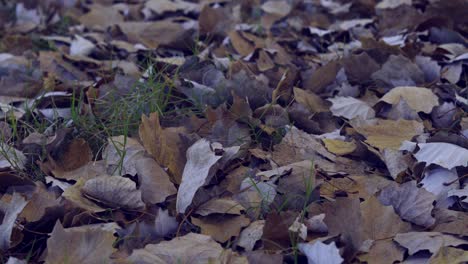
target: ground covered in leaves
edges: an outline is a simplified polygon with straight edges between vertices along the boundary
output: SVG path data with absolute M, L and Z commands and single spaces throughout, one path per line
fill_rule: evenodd
M 468 96 L 467 2 L 463 0 L 147 0 L 40 0 L 0 1 L 0 263 L 262 263 L 468 263 Z

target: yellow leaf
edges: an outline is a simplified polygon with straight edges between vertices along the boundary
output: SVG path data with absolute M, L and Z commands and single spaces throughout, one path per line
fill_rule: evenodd
M 351 153 L 355 150 L 357 146 L 356 145 L 352 140 L 352 142 L 348 142 L 340 140 L 332 139 L 323 139 L 322 141 L 324 142 L 325 146 L 329 152 L 330 152 L 337 155 L 346 155 Z

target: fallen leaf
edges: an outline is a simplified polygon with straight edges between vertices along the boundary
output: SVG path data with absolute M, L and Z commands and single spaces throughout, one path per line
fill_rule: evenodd
M 288 15 L 291 11 L 292 8 L 291 8 L 290 4 L 286 1 L 280 0 L 282 1 L 268 1 L 263 4 L 260 8 L 265 12 L 283 17 Z
M 75 39 L 71 42 L 70 49 L 70 55 L 73 56 L 88 56 L 93 50 L 96 46 L 90 41 L 78 35 L 75 35 Z
M 213 262 L 215 263 L 229 260 L 233 263 L 244 264 L 248 264 L 247 259 L 236 254 L 229 250 L 224 249 L 221 245 L 215 242 L 211 237 L 205 235 L 190 233 L 184 236 L 175 238 L 170 241 L 164 241 L 158 244 L 150 244 L 142 249 L 137 249 L 126 259 L 132 263 L 189 263 L 209 263 Z
M 368 105 L 364 102 L 360 100 L 356 99 L 352 97 L 335 97 L 327 100 L 333 104 L 329 110 L 336 116 L 344 117 L 348 119 L 352 119 L 358 117 L 365 119 L 370 119 L 375 117 L 375 111 Z
M 389 148 L 398 150 L 401 144 L 405 140 L 411 140 L 415 136 L 421 134 L 423 131 L 423 125 L 417 121 L 409 120 L 399 120 L 395 121 L 391 120 L 376 119 L 370 120 L 359 120 L 353 119 L 350 123 L 357 132 L 363 135 L 367 138 L 366 142 L 373 146 L 382 150 L 386 148 Z
M 40 220 L 46 215 L 44 214 L 52 215 L 52 212 L 48 211 L 55 207 L 56 208 L 60 206 L 60 198 L 58 198 L 58 194 L 53 191 L 48 190 L 45 185 L 41 182 L 37 182 L 36 187 L 34 191 L 31 195 L 31 197 L 27 204 L 24 208 L 20 215 L 20 216 L 25 218 L 29 222 L 35 222 Z
M 179 224 L 178 223 L 175 217 L 171 217 L 169 214 L 168 210 L 164 210 L 160 208 L 159 207 L 157 217 L 155 218 L 154 225 L 155 231 L 158 236 L 163 237 L 164 237 L 176 231 Z
M 410 5 L 412 4 L 412 0 L 382 0 L 384 1 L 380 1 L 376 6 L 376 8 L 381 9 L 390 9 L 395 8 L 401 5 Z
M 437 232 L 409 232 L 407 233 L 400 233 L 395 236 L 394 240 L 402 246 L 408 249 L 408 254 L 412 255 L 422 250 L 427 250 L 434 254 L 438 252 L 441 248 L 449 246 L 453 246 L 466 245 L 468 241 L 458 238 L 454 236 L 441 233 Z
M 198 218 L 192 217 L 191 219 L 193 224 L 200 227 L 202 234 L 211 236 L 212 238 L 221 243 L 225 243 L 232 237 L 237 237 L 243 227 L 247 226 L 250 222 L 248 218 L 242 215 L 238 216 L 221 215 L 215 216 L 213 215 L 208 217 Z
M 412 165 L 413 161 L 412 157 L 409 155 L 405 155 L 402 151 L 388 148 L 382 151 L 381 154 L 387 168 L 390 173 L 390 175 L 393 179 L 397 179 L 399 175 L 408 169 Z
M 468 251 L 461 249 L 450 247 L 442 247 L 437 253 L 432 256 L 431 257 L 429 261 L 430 264 L 436 264 L 455 263 L 460 263 L 467 262 L 468 260 Z
M 11 237 L 16 220 L 18 216 L 27 204 L 27 202 L 20 194 L 15 192 L 13 195 L 4 195 L 0 201 L 0 210 L 3 216 L 2 218 L 2 222 L 0 226 L 0 250 L 5 251 L 9 249 L 11 244 Z
M 80 179 L 87 180 L 96 177 L 100 175 L 107 174 L 107 168 L 106 163 L 103 159 L 98 161 L 92 161 L 76 169 L 69 171 L 64 171 L 61 167 L 52 165 L 51 171 L 54 177 L 60 179 L 68 180 L 72 180 L 76 181 Z
M 289 247 L 291 243 L 291 239 L 289 231 L 289 228 L 293 223 L 297 217 L 297 213 L 292 211 L 284 211 L 276 213 L 274 212 L 270 213 L 266 216 L 265 223 L 263 230 L 262 241 L 265 249 L 276 250 L 281 250 L 281 248 L 285 248 Z
M 177 190 L 174 185 L 170 180 L 169 176 L 156 162 L 153 158 L 142 158 L 135 161 L 135 168 L 137 172 L 140 184 L 140 188 L 142 195 L 142 199 L 145 203 L 149 204 L 153 204 L 160 203 L 164 202 L 168 196 L 176 194 Z
M 20 151 L 9 145 L 2 142 L 0 142 L 0 169 L 6 169 L 11 168 L 16 169 L 20 169 L 20 170 L 24 168 L 26 161 L 26 156 Z
M 327 101 L 324 100 L 317 95 L 313 93 L 307 91 L 296 87 L 294 87 L 293 90 L 295 100 L 299 103 L 303 105 L 313 113 L 318 112 L 325 112 L 329 109 Z
M 247 210 L 247 214 L 252 217 L 258 217 L 263 211 L 267 209 L 274 200 L 277 194 L 277 187 L 274 183 L 270 182 L 257 181 L 247 176 L 241 183 L 240 188 L 234 198 Z
M 96 5 L 91 6 L 90 11 L 84 15 L 79 18 L 80 22 L 87 27 L 93 27 L 106 29 L 109 26 L 122 22 L 124 19 L 120 12 L 115 8 L 104 6 L 98 4 L 94 4 Z
M 198 189 L 206 184 L 211 180 L 211 176 L 215 173 L 215 169 L 211 169 L 222 157 L 221 155 L 217 155 L 212 149 L 210 143 L 205 139 L 201 139 L 193 144 L 187 151 L 187 162 L 184 168 L 181 184 L 179 187 L 177 198 L 177 211 L 180 213 L 185 213 L 186 209 L 191 203 Z
M 187 14 L 191 12 L 199 12 L 200 10 L 200 5 L 198 4 L 180 0 L 173 1 L 167 0 L 150 0 L 145 3 L 145 7 L 150 9 L 154 12 L 159 15 L 161 15 L 166 12 L 175 12 L 179 11 L 183 12 Z
M 396 234 L 411 231 L 411 224 L 403 221 L 394 211 L 393 207 L 382 205 L 375 195 L 361 203 L 361 213 L 363 217 L 363 230 L 366 238 L 371 239 L 373 243 L 368 253 L 358 256 L 359 259 L 369 262 L 378 261 L 384 263 L 392 263 L 403 260 L 404 255 L 404 251 L 400 248 L 391 240 Z
M 104 150 L 102 155 L 106 161 L 107 166 L 112 166 L 113 170 L 111 170 L 113 174 L 122 175 L 128 174 L 132 175 L 136 175 L 137 171 L 135 167 L 135 163 L 140 159 L 143 158 L 145 151 L 144 147 L 135 139 L 127 137 L 122 135 L 122 136 L 108 138 L 108 145 Z
M 328 245 L 320 241 L 317 241 L 312 243 L 298 243 L 298 247 L 301 252 L 307 256 L 308 263 L 311 264 L 327 263 L 328 264 L 340 264 L 345 260 L 341 257 L 339 249 L 336 246 L 334 241 Z
M 79 179 L 74 185 L 66 189 L 62 195 L 67 201 L 69 201 L 75 206 L 88 211 L 95 212 L 102 212 L 106 210 L 105 208 L 99 206 L 92 201 L 86 198 L 82 195 L 82 189 L 86 181 L 82 179 Z
M 355 151 L 357 147 L 355 143 L 353 141 L 349 142 L 340 140 L 332 139 L 321 139 L 324 143 L 327 150 L 336 155 L 346 155 L 351 153 Z
M 59 221 L 57 221 L 51 234 L 47 241 L 47 256 L 44 260 L 48 263 L 64 263 L 72 261 L 74 263 L 102 263 L 111 262 L 110 257 L 115 251 L 112 245 L 116 239 L 113 234 L 117 226 L 115 223 L 91 225 L 70 228 L 64 229 Z
M 320 195 L 326 197 L 331 198 L 335 198 L 335 192 L 346 192 L 349 197 L 356 197 L 365 200 L 372 196 L 376 193 L 384 188 L 392 182 L 384 177 L 377 175 L 367 175 L 365 176 L 353 176 L 342 178 L 333 178 L 329 181 L 325 181 L 320 187 Z
M 345 198 L 339 197 L 335 202 L 325 205 L 323 211 L 325 214 L 324 222 L 328 228 L 328 236 L 334 236 L 341 235 L 341 238 L 346 246 L 343 255 L 346 258 L 352 258 L 358 251 L 365 239 L 363 225 L 361 224 L 363 220 L 361 213 L 359 200 L 354 198 Z
M 244 210 L 244 208 L 236 201 L 232 199 L 228 198 L 220 198 L 216 199 L 212 199 L 205 203 L 199 206 L 195 212 L 195 213 L 200 215 L 202 216 L 206 216 L 212 214 L 227 214 L 240 215 L 242 210 Z
M 459 184 L 457 180 L 458 176 L 455 169 L 449 170 L 442 168 L 435 168 L 437 169 L 429 170 L 425 171 L 424 175 L 424 179 L 420 183 L 423 188 L 432 193 L 436 196 L 436 207 L 448 208 L 450 206 L 455 202 L 452 198 L 449 198 L 451 191 L 459 188 Z M 455 182 L 452 184 L 448 185 L 444 184 L 449 182 Z
M 420 162 L 425 162 L 428 164 L 436 164 L 448 169 L 449 170 L 458 166 L 468 166 L 468 150 L 457 145 L 452 144 L 448 143 L 439 142 L 437 143 L 418 143 L 419 151 L 413 156 Z
M 143 209 L 145 205 L 142 200 L 142 196 L 141 191 L 136 189 L 136 184 L 130 179 L 118 176 L 99 176 L 99 177 L 86 181 L 81 190 L 83 194 L 90 200 L 105 204 L 113 208 L 121 208 L 135 210 Z
M 377 71 L 372 74 L 372 79 L 376 81 L 379 85 L 389 90 L 394 87 L 403 86 L 414 86 L 425 83 L 424 74 L 418 66 L 412 62 L 407 58 L 401 55 L 390 55 L 389 59 L 384 63 L 381 69 Z
M 401 87 L 396 87 L 392 89 L 387 93 L 379 100 L 387 103 L 393 105 L 397 104 L 403 98 L 407 104 L 414 110 L 418 112 L 430 113 L 434 107 L 439 105 L 438 98 L 430 89 L 425 88 L 421 87 L 409 86 L 405 86 Z
M 325 214 L 322 213 L 322 214 L 315 215 L 305 220 L 305 225 L 306 225 L 308 230 L 312 232 L 319 233 L 326 233 L 328 232 L 328 228 L 326 224 L 323 221 L 325 217 Z
M 399 185 L 395 183 L 389 185 L 382 190 L 379 196 L 379 199 L 382 204 L 387 206 L 390 205 L 394 208 L 396 213 L 403 219 L 424 227 L 428 227 L 434 224 L 435 220 L 431 214 L 433 207 L 434 209 L 433 203 L 435 200 L 435 196 L 431 193 L 421 188 L 417 188 L 415 180 Z
M 296 219 L 288 229 L 289 232 L 296 235 L 303 240 L 306 240 L 307 238 L 307 228 L 305 224 L 303 223 L 302 222 L 301 218 L 298 216 Z
M 237 245 L 242 247 L 247 251 L 252 251 L 254 248 L 256 243 L 262 238 L 264 226 L 265 224 L 265 220 L 258 220 L 253 222 L 246 228 L 240 233 L 239 238 Z
M 162 128 L 160 124 L 158 113 L 151 113 L 148 117 L 142 114 L 141 123 L 139 127 L 139 136 L 147 152 L 153 156 L 159 165 L 168 168 L 168 172 L 174 179 L 176 184 L 180 184 L 185 164 L 186 164 L 186 152 L 187 148 L 179 135 L 186 133 L 186 129 L 182 127 L 166 128 Z

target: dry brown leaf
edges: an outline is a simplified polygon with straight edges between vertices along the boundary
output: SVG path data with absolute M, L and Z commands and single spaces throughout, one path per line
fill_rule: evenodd
M 383 87 L 387 89 L 391 89 L 395 87 L 402 86 L 415 86 L 419 84 L 423 84 L 425 81 L 424 74 L 418 66 L 409 59 L 401 55 L 390 55 L 389 59 L 383 64 L 381 69 L 377 71 L 372 74 L 372 78 L 378 85 Z
M 400 185 L 393 183 L 384 188 L 379 195 L 379 199 L 383 205 L 392 205 L 398 215 L 403 219 L 424 227 L 428 227 L 434 224 L 435 220 L 431 214 L 433 207 L 434 209 L 433 203 L 435 200 L 435 196 L 431 193 L 422 188 L 418 188 L 415 181 L 411 181 Z
M 333 98 L 328 99 L 328 101 L 332 102 L 332 107 L 331 105 L 330 110 L 334 116 L 344 117 L 350 120 L 354 118 L 371 119 L 375 117 L 375 111 L 366 103 L 358 99 L 351 97 L 338 96 Z
M 248 208 L 247 214 L 252 217 L 258 218 L 263 211 L 267 209 L 274 200 L 277 194 L 276 190 L 277 186 L 273 182 L 269 182 L 257 181 L 247 176 L 240 184 L 240 188 L 233 197 L 245 208 Z
M 351 153 L 355 151 L 357 147 L 354 141 L 349 142 L 340 140 L 332 139 L 321 139 L 324 143 L 327 150 L 336 155 L 346 155 Z
M 70 263 L 106 263 L 111 261 L 110 256 L 116 251 L 113 247 L 113 244 L 116 238 L 113 236 L 115 230 L 118 226 L 114 223 L 104 224 L 88 225 L 64 229 L 59 221 L 57 221 L 51 234 L 51 236 L 47 241 L 47 255 L 45 261 L 47 263 L 55 264 Z
M 278 213 L 274 212 L 270 213 L 266 216 L 262 239 L 264 247 L 264 249 L 270 250 L 280 250 L 283 248 L 288 248 L 291 243 L 291 239 L 289 231 L 289 228 L 293 223 L 297 217 L 298 213 L 291 211 L 283 211 Z
M 187 14 L 191 12 L 199 12 L 200 10 L 200 4 L 179 0 L 172 1 L 168 0 L 150 0 L 145 3 L 145 7 L 150 9 L 158 15 L 161 15 L 166 12 L 172 12 L 181 11 Z
M 329 181 L 325 181 L 320 188 L 320 195 L 325 197 L 334 198 L 335 196 L 335 192 L 345 192 L 351 197 L 357 197 L 365 200 L 379 191 L 389 184 L 391 183 L 391 181 L 381 176 L 375 175 L 369 175 L 365 176 L 354 176 L 342 178 L 333 178 Z
M 191 31 L 187 29 L 181 24 L 170 20 L 160 20 L 162 21 L 142 22 L 137 22 L 131 21 L 120 23 L 118 25 L 120 29 L 127 37 L 130 43 L 141 44 L 150 49 L 155 49 L 162 46 L 189 50 L 194 44 L 188 33 Z
M 304 88 L 313 92 L 319 94 L 329 85 L 335 81 L 337 73 L 340 69 L 340 65 L 337 62 L 333 61 L 321 67 L 314 71 L 310 77 L 303 78 Z
M 325 112 L 329 110 L 328 102 L 324 100 L 317 95 L 311 92 L 295 87 L 293 89 L 295 100 L 299 103 L 303 105 L 313 113 L 318 112 Z
M 242 215 L 237 216 L 219 215 L 213 215 L 206 217 L 198 218 L 192 217 L 191 220 L 193 224 L 200 227 L 202 234 L 211 236 L 212 238 L 221 243 L 227 242 L 232 237 L 237 237 L 239 234 L 242 228 L 248 226 L 250 220 L 246 217 Z
M 363 135 L 367 138 L 366 142 L 373 146 L 382 150 L 386 148 L 389 148 L 398 150 L 401 144 L 405 140 L 411 140 L 413 137 L 422 133 L 424 128 L 422 124 L 416 121 L 411 120 L 399 120 L 395 121 L 391 120 L 376 119 L 370 120 L 361 120 L 353 119 L 350 123 L 357 132 Z
M 291 11 L 292 9 L 291 5 L 286 1 L 282 0 L 278 1 L 268 1 L 266 2 L 260 7 L 264 12 L 280 16 L 281 17 L 287 16 Z
M 139 136 L 147 152 L 153 156 L 158 163 L 163 167 L 167 167 L 169 173 L 174 179 L 176 184 L 180 184 L 182 177 L 183 171 L 186 161 L 186 157 L 185 153 L 188 147 L 183 142 L 180 135 L 186 133 L 186 129 L 182 127 L 170 128 L 161 128 L 159 121 L 159 117 L 157 113 L 151 113 L 149 117 L 142 115 L 142 121 L 139 128 Z
M 38 221 L 45 216 L 46 213 L 52 216 L 52 212 L 48 211 L 52 209 L 52 207 L 57 207 L 60 205 L 60 201 L 58 197 L 58 194 L 52 191 L 47 190 L 47 187 L 41 182 L 36 182 L 36 188 L 32 194 L 30 199 L 25 207 L 21 213 L 20 216 L 25 218 L 28 222 L 33 222 Z
M 259 56 L 256 62 L 257 64 L 258 69 L 260 72 L 264 72 L 273 69 L 275 66 L 275 64 L 267 52 L 263 50 L 259 50 L 258 52 L 258 56 Z
M 142 200 L 142 196 L 141 191 L 136 189 L 136 184 L 130 179 L 118 176 L 100 176 L 86 181 L 81 189 L 82 192 L 87 198 L 97 202 L 105 204 L 113 208 L 119 208 L 135 210 L 143 209 L 145 205 Z
M 198 18 L 199 27 L 200 33 L 205 34 L 216 34 L 225 35 L 228 30 L 232 28 L 232 20 L 229 14 L 230 9 L 222 8 L 215 8 L 208 5 L 204 5 L 202 9 Z M 215 61 L 216 59 L 215 55 L 214 57 Z
M 247 39 L 243 37 L 243 36 L 240 32 L 236 31 L 230 31 L 229 36 L 230 40 L 234 48 L 240 55 L 245 56 L 246 56 L 252 53 L 255 49 L 255 45 Z
M 199 206 L 195 212 L 195 214 L 201 215 L 202 216 L 206 216 L 212 214 L 227 214 L 240 215 L 242 210 L 244 210 L 244 208 L 236 201 L 230 198 L 219 198 L 217 199 L 212 199 L 205 203 Z
M 418 112 L 430 113 L 434 107 L 439 105 L 438 98 L 430 89 L 425 88 L 421 87 L 409 86 L 405 86 L 401 87 L 396 87 L 391 90 L 379 100 L 393 105 L 399 104 L 397 103 L 403 98 L 407 104 L 414 110 Z
M 106 163 L 103 159 L 98 161 L 93 161 L 86 164 L 74 170 L 68 171 L 63 171 L 59 169 L 52 169 L 51 171 L 55 178 L 68 180 L 72 180 L 76 181 L 80 179 L 87 180 L 96 177 L 100 175 L 107 174 L 107 168 Z
M 327 226 L 329 231 L 328 236 L 334 236 L 341 235 L 341 238 L 346 245 L 343 256 L 346 258 L 352 258 L 358 251 L 362 245 L 365 239 L 364 228 L 362 224 L 363 219 L 361 214 L 359 198 L 340 198 L 336 198 L 336 202 L 325 204 L 323 210 L 325 214 L 324 222 Z
M 45 166 L 55 175 L 59 178 L 63 178 L 70 177 L 69 174 L 73 174 L 80 170 L 84 169 L 83 166 L 87 166 L 91 161 L 93 157 L 93 153 L 89 145 L 83 138 L 74 139 L 68 144 L 56 151 L 58 153 L 53 155 L 49 155 L 48 160 L 40 166 Z M 71 178 L 75 180 L 77 178 Z
M 396 234 L 411 231 L 411 224 L 402 221 L 391 206 L 383 206 L 375 196 L 372 196 L 361 204 L 361 212 L 363 217 L 363 221 L 362 225 L 364 229 L 364 233 L 367 239 L 374 240 L 368 253 L 359 256 L 359 259 L 371 263 L 377 261 L 381 263 L 392 263 L 403 260 L 404 251 L 400 248 L 391 240 Z
M 170 180 L 169 176 L 156 162 L 153 158 L 147 158 L 145 157 L 140 159 L 135 162 L 135 168 L 137 172 L 140 184 L 140 188 L 142 195 L 142 199 L 145 203 L 149 204 L 153 204 L 160 203 L 164 202 L 168 196 L 178 193 L 174 185 Z
M 107 27 L 118 23 L 123 22 L 124 18 L 120 13 L 118 9 L 111 7 L 99 5 L 100 4 L 95 4 L 90 7 L 90 12 L 87 13 L 79 18 L 80 22 L 87 27 L 103 29 L 107 28 Z
M 107 166 L 110 167 L 110 173 L 114 175 L 126 175 L 124 174 L 136 175 L 137 171 L 135 167 L 136 162 L 140 159 L 144 157 L 145 151 L 144 147 L 135 139 L 127 137 L 122 135 L 108 138 L 108 143 L 102 154 L 103 158 L 106 162 Z
M 283 138 L 280 144 L 276 145 L 274 150 L 271 154 L 271 161 L 280 166 L 288 165 L 292 163 L 308 160 L 313 162 L 317 169 L 327 174 L 334 175 L 357 175 L 365 173 L 365 165 L 360 161 L 352 160 L 348 158 L 334 155 L 327 150 L 321 143 L 319 138 L 300 130 L 295 127 L 291 127 L 287 134 Z
M 147 264 L 154 263 L 220 263 L 228 263 L 223 261 L 231 260 L 229 263 L 242 264 L 248 264 L 247 259 L 238 255 L 230 250 L 223 249 L 221 245 L 215 242 L 211 237 L 205 235 L 190 233 L 184 236 L 175 238 L 170 241 L 164 241 L 158 244 L 150 244 L 145 247 L 146 248 L 134 250 L 133 253 L 126 259 L 132 263 L 143 263 Z
M 439 250 L 437 254 L 432 255 L 429 261 L 429 264 L 437 264 L 456 263 L 463 263 L 468 262 L 468 251 L 461 249 L 450 247 L 444 247 Z
M 404 222 L 395 212 L 392 206 L 386 206 L 382 205 L 378 199 L 374 195 L 360 205 L 363 218 L 363 224 L 364 232 L 369 239 L 375 240 L 379 240 L 386 239 L 395 235 L 399 233 L 407 232 L 411 230 L 411 224 Z
M 93 202 L 86 198 L 82 195 L 82 189 L 86 181 L 87 180 L 79 179 L 74 185 L 66 189 L 62 195 L 65 199 L 69 201 L 74 205 L 82 209 L 93 212 L 102 212 L 106 210 L 106 209 L 101 207 L 97 205 Z
M 438 252 L 442 247 L 464 245 L 468 244 L 468 241 L 458 238 L 452 235 L 449 235 L 437 232 L 410 232 L 406 233 L 400 233 L 395 236 L 394 240 L 402 246 L 408 249 L 408 254 L 412 255 L 422 250 L 427 250 L 434 254 Z

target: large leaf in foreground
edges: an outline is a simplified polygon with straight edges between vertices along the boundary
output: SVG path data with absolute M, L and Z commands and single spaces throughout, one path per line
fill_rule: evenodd
M 211 237 L 199 234 L 190 233 L 181 237 L 177 237 L 170 241 L 164 241 L 158 244 L 150 244 L 145 247 L 146 248 L 134 250 L 132 254 L 126 259 L 132 263 L 199 263 L 240 263 L 248 264 L 246 257 L 241 257 L 229 250 L 225 250 L 222 246 L 214 241 Z M 228 260 L 230 262 L 223 262 Z
M 468 166 L 468 150 L 457 145 L 452 144 L 448 143 L 439 142 L 437 143 L 422 143 L 418 144 L 420 150 L 414 155 L 416 159 L 420 162 L 425 162 L 429 164 L 436 164 L 448 169 L 451 169 L 458 166 Z
M 86 181 L 82 189 L 82 192 L 88 199 L 111 206 L 112 208 L 119 207 L 126 209 L 133 209 L 137 210 L 145 207 L 141 197 L 141 191 L 136 189 L 136 184 L 130 179 L 118 176 L 102 176 Z
M 59 221 L 57 221 L 49 239 L 47 241 L 47 255 L 45 262 L 50 264 L 75 263 L 109 263 L 111 254 L 115 251 L 113 244 L 116 239 L 113 234 L 117 225 L 113 223 L 105 224 L 89 225 L 64 229 Z
M 415 180 L 399 185 L 395 183 L 389 185 L 382 190 L 379 197 L 380 202 L 384 205 L 392 205 L 398 215 L 403 219 L 412 222 L 412 223 L 426 227 L 433 225 L 435 221 L 431 214 L 432 209 L 434 208 L 433 203 L 435 200 L 435 196 L 431 193 L 422 188 L 417 188 Z

